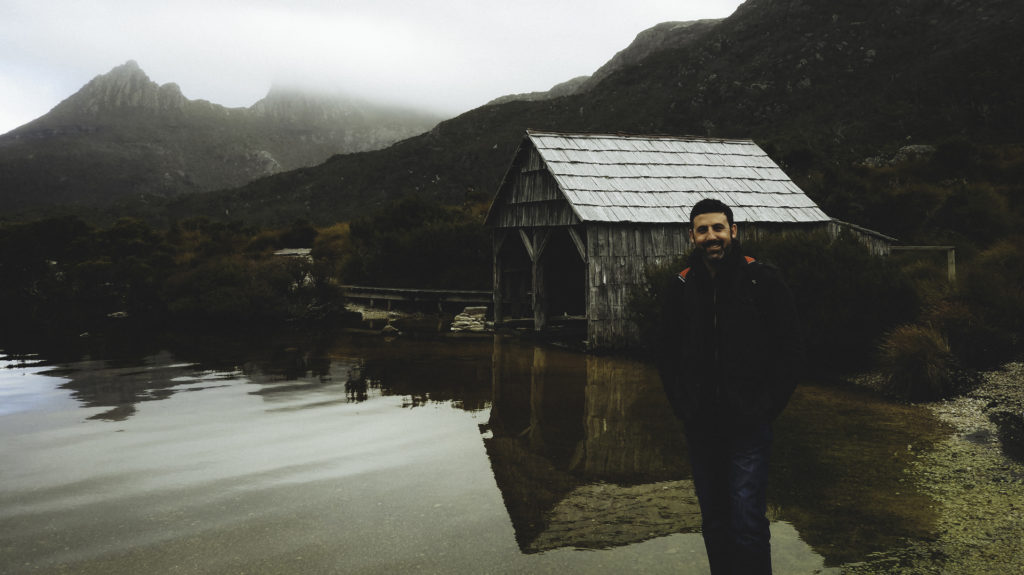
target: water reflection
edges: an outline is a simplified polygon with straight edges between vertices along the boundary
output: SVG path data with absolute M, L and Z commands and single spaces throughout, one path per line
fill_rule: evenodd
M 633 543 L 665 535 L 699 530 L 699 518 L 694 493 L 686 472 L 685 453 L 679 429 L 661 394 L 660 385 L 648 366 L 625 359 L 583 355 L 539 347 L 516 347 L 496 338 L 493 353 L 493 402 L 489 423 L 491 434 L 485 441 L 498 484 L 515 527 L 518 545 L 524 552 L 533 553 L 560 547 L 602 548 Z
M 223 485 L 249 484 L 268 491 L 282 482 L 323 485 L 323 499 L 346 508 L 356 505 L 349 491 L 364 493 L 369 511 L 356 515 L 361 524 L 376 524 L 375 505 L 388 502 L 396 517 L 447 491 L 468 500 L 439 528 L 444 532 L 475 529 L 467 518 L 487 514 L 488 533 L 500 533 L 499 521 L 511 521 L 509 540 L 523 556 L 546 557 L 555 549 L 622 549 L 699 530 L 699 515 L 690 479 L 684 438 L 666 403 L 656 373 L 644 363 L 616 357 L 593 356 L 506 339 L 381 338 L 346 334 L 327 337 L 286 334 L 279 338 L 223 341 L 196 335 L 172 341 L 164 351 L 140 344 L 123 354 L 111 347 L 77 356 L 62 352 L 59 366 L 45 359 L 17 364 L 45 376 L 57 390 L 3 385 L 5 404 L 27 412 L 44 410 L 43 402 L 64 405 L 68 396 L 90 412 L 88 425 L 99 426 L 106 420 L 148 439 L 133 453 L 132 433 L 121 434 L 118 444 L 126 456 L 110 462 L 138 474 L 129 484 L 162 483 L 153 477 L 182 477 L 185 471 L 163 468 L 172 462 L 148 459 L 152 444 L 183 454 L 177 464 L 201 468 L 188 457 L 198 457 Z M 934 530 L 934 505 L 904 470 L 941 432 L 923 410 L 884 403 L 869 395 L 835 387 L 800 388 L 777 427 L 771 493 L 775 533 L 789 564 L 840 564 L 898 545 L 908 538 L 927 538 Z M 24 481 L 27 496 L 13 482 L 0 491 L 0 503 L 32 501 L 33 469 L 58 478 L 63 444 L 44 435 L 33 436 L 40 458 L 8 448 L 6 478 Z M 472 416 L 471 437 L 461 436 L 464 419 L 452 422 L 443 444 L 424 439 L 439 431 L 440 421 L 431 406 Z M 96 453 L 111 449 L 102 429 L 76 427 L 77 421 L 58 433 L 96 442 Z M 472 451 L 474 441 L 484 462 L 484 472 L 454 473 L 457 466 L 476 469 L 474 461 L 455 463 Z M 114 480 L 99 471 L 93 479 L 86 464 L 74 471 L 101 486 Z M 206 472 L 195 471 L 199 491 L 216 499 Z M 488 489 L 496 491 L 501 518 L 486 505 Z M 72 500 L 79 487 L 54 484 L 53 490 Z M 141 405 L 174 398 L 163 410 L 144 410 Z M 178 482 L 169 502 L 187 494 L 187 482 Z M 421 537 L 414 522 L 399 537 Z M 422 459 L 426 449 L 438 451 L 435 459 Z M 356 479 L 370 473 L 374 483 Z
M 496 339 L 493 354 L 494 402 L 489 423 L 493 436 L 485 442 L 522 551 L 536 552 L 559 547 L 605 547 L 627 544 L 670 533 L 698 531 L 699 515 L 691 484 L 682 432 L 667 406 L 657 375 L 650 366 L 621 358 L 579 355 L 552 349 L 514 347 Z M 860 560 L 869 553 L 899 546 L 909 539 L 927 539 L 935 531 L 936 503 L 920 490 L 906 471 L 915 454 L 927 449 L 943 432 L 924 409 L 882 402 L 870 394 L 840 387 L 807 385 L 799 389 L 777 426 L 770 495 L 771 518 L 792 524 L 829 566 Z

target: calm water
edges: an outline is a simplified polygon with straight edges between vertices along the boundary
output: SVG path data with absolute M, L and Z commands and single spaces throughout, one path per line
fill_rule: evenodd
M 0 353 L 0 573 L 705 573 L 707 569 L 681 433 L 664 402 L 656 375 L 646 365 L 620 358 L 596 357 L 499 338 L 385 338 L 352 334 L 321 337 L 141 341 L 137 338 L 74 350 Z M 905 481 L 904 469 L 914 450 L 925 448 L 936 427 L 924 413 L 832 387 L 802 387 L 778 426 L 771 499 L 774 559 L 777 573 L 812 573 L 929 533 L 933 522 L 928 500 Z

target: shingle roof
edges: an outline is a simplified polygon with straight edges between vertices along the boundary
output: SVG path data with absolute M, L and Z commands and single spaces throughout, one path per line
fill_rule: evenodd
M 733 208 L 735 221 L 792 223 L 827 221 L 831 219 L 801 190 L 757 144 L 749 140 L 729 140 L 682 137 L 560 133 L 528 131 L 526 136 L 538 152 L 577 216 L 583 221 L 658 223 L 687 222 L 692 205 L 704 198 L 717 198 Z

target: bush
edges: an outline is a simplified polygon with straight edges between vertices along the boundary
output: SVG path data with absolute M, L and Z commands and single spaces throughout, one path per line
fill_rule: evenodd
M 1021 332 L 1024 325 L 1024 236 L 1012 236 L 995 243 L 961 268 L 963 280 L 957 302 L 968 310 L 968 314 L 954 314 L 944 323 L 948 328 L 954 350 L 969 366 L 976 367 L 990 367 L 1019 353 Z
M 659 356 L 665 351 L 659 347 L 665 341 L 663 331 L 666 325 L 664 318 L 665 299 L 676 274 L 686 267 L 687 257 L 682 256 L 662 262 L 658 265 L 650 265 L 645 270 L 645 283 L 641 288 L 630 293 L 629 308 L 638 328 L 639 342 L 641 348 L 639 352 Z
M 947 397 L 958 390 L 959 370 L 946 340 L 937 329 L 926 326 L 908 324 L 897 327 L 887 334 L 879 347 L 884 389 L 887 393 L 911 401 L 928 401 Z
M 941 300 L 927 306 L 921 317 L 921 323 L 935 327 L 942 333 L 948 343 L 951 352 L 962 366 L 974 369 L 994 368 L 1012 355 L 1013 341 L 1012 332 L 981 319 L 973 309 L 962 300 L 951 298 Z
M 768 237 L 744 247 L 747 254 L 776 265 L 781 269 L 793 293 L 804 330 L 811 367 L 825 370 L 844 369 L 861 369 L 874 360 L 878 338 L 887 330 L 916 318 L 920 305 L 913 283 L 892 260 L 872 255 L 855 237 L 845 234 L 834 240 L 823 232 Z
M 1014 236 L 999 241 L 981 253 L 968 265 L 964 280 L 963 295 L 971 306 L 981 311 L 984 319 L 996 325 L 1017 331 L 1024 323 L 1024 236 Z
M 483 224 L 483 211 L 471 206 L 452 208 L 424 198 L 410 196 L 385 207 L 375 214 L 352 221 L 349 230 L 350 253 L 344 260 L 340 272 L 346 282 L 395 287 L 485 289 L 491 285 L 491 236 Z
M 241 256 L 231 256 L 209 260 L 194 268 L 172 276 L 164 287 L 169 310 L 177 319 L 210 320 L 228 322 L 281 321 L 302 315 L 309 293 L 303 287 L 308 265 L 303 262 L 275 259 L 254 261 Z

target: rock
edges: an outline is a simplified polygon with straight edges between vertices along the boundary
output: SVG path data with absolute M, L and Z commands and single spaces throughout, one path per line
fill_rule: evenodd
M 872 168 L 878 168 L 889 167 L 920 159 L 928 159 L 936 152 L 935 146 L 919 144 L 920 145 L 909 145 L 901 147 L 896 153 L 889 157 L 883 155 L 867 158 L 861 162 L 861 165 Z
M 466 331 L 475 332 L 485 332 L 493 327 L 486 321 L 487 313 L 487 306 L 472 306 L 464 308 L 464 311 L 454 317 L 451 328 L 451 332 L 462 332 Z

